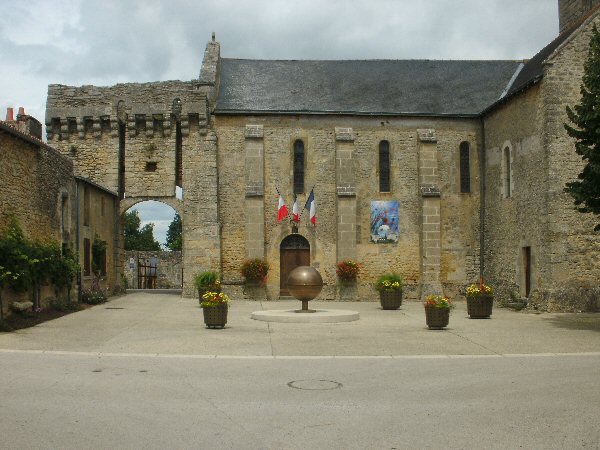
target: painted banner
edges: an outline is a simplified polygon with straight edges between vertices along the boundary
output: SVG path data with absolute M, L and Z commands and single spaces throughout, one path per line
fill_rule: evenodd
M 371 226 L 370 231 L 372 243 L 392 243 L 398 241 L 399 225 L 399 205 L 398 201 L 371 201 L 371 218 L 370 222 Z

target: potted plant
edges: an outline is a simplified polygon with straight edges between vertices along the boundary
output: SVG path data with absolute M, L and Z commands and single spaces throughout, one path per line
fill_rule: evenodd
M 375 289 L 379 292 L 381 308 L 385 310 L 396 310 L 402 305 L 403 282 L 402 278 L 397 273 L 389 273 L 383 275 L 378 278 L 375 284 Z
M 230 300 L 228 296 L 221 292 L 208 291 L 204 293 L 200 305 L 203 309 L 204 321 L 208 328 L 223 328 L 227 322 L 228 305 Z
M 244 277 L 247 284 L 256 285 L 264 285 L 266 281 L 267 276 L 269 269 L 269 265 L 264 259 L 258 258 L 246 260 L 242 263 L 241 272 L 242 276 Z
M 494 296 L 493 298 L 493 289 L 488 285 L 484 284 L 482 279 L 479 284 L 472 284 L 466 289 L 467 309 L 470 318 L 475 319 L 489 318 L 492 313 Z
M 337 275 L 342 284 L 350 283 L 355 282 L 359 274 L 361 269 L 361 265 L 353 260 L 348 259 L 338 262 L 336 270 Z
M 429 329 L 435 329 L 440 330 L 447 326 L 449 322 L 449 317 L 450 309 L 454 307 L 449 298 L 442 295 L 430 295 L 425 298 L 424 305 L 426 316 L 426 323 Z
M 194 276 L 194 284 L 197 290 L 198 290 L 199 302 L 202 303 L 204 294 L 209 291 L 214 292 L 221 292 L 221 286 L 218 272 L 209 270 L 198 273 Z

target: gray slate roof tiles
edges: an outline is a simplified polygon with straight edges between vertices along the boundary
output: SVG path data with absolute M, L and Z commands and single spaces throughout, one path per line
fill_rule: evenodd
M 251 60 L 222 58 L 219 94 L 215 111 L 217 114 L 238 113 L 326 113 L 373 114 L 438 115 L 466 116 L 477 115 L 500 98 L 521 61 L 450 61 L 428 60 L 341 60 L 337 61 L 291 60 Z

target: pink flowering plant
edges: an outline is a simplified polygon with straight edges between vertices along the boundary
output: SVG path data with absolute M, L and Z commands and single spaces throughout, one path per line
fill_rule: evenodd
M 452 302 L 448 297 L 441 295 L 430 295 L 426 297 L 424 303 L 424 307 L 427 308 L 448 309 L 452 309 L 454 306 Z
M 199 305 L 203 308 L 217 307 L 223 305 L 228 305 L 230 300 L 228 296 L 221 292 L 214 292 L 210 291 L 205 293 L 202 297 L 202 301 Z

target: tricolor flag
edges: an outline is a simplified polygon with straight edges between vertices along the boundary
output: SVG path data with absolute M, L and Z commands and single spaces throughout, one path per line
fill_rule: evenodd
M 293 205 L 292 212 L 293 221 L 297 223 L 299 222 L 299 209 L 298 204 L 297 197 L 298 196 L 294 195 L 294 201 Z
M 311 223 L 315 226 L 316 226 L 316 204 L 314 196 L 314 189 L 312 189 L 304 208 L 308 210 L 309 212 L 309 218 Z
M 279 194 L 278 207 L 277 222 L 279 222 L 284 218 L 288 216 L 288 210 L 283 198 L 281 194 Z

